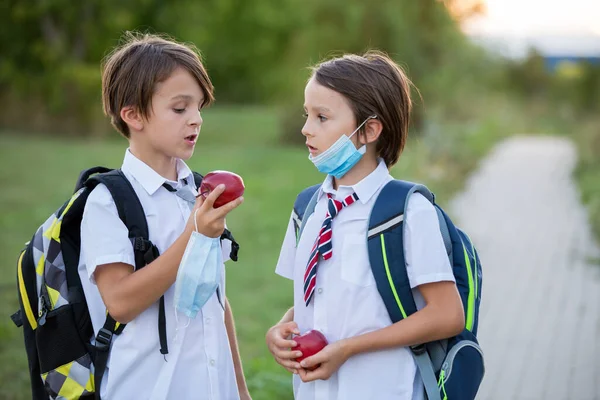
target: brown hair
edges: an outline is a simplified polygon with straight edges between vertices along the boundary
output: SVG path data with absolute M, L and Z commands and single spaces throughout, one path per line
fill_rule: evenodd
M 406 142 L 412 104 L 410 96 L 412 83 L 401 68 L 384 53 L 371 50 L 362 56 L 351 54 L 325 61 L 314 67 L 312 76 L 318 83 L 343 95 L 348 100 L 358 124 L 374 114 L 384 127 L 376 144 L 376 149 L 379 156 L 383 158 L 389 168 L 397 162 Z
M 213 92 L 214 88 L 202 63 L 198 50 L 192 45 L 178 43 L 173 40 L 156 35 L 126 32 L 122 39 L 123 43 L 113 50 L 105 59 L 103 63 L 102 86 L 102 97 L 104 113 L 110 117 L 112 125 L 123 135 L 128 138 L 130 135 L 129 128 L 120 116 L 120 112 L 123 107 L 132 106 L 138 109 L 145 118 L 149 117 L 152 106 L 151 102 L 156 84 L 168 79 L 176 68 L 181 67 L 188 71 L 197 81 L 204 95 L 203 107 L 211 104 L 214 100 Z

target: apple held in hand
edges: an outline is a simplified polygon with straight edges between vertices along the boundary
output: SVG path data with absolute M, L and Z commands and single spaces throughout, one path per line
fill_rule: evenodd
M 243 195 L 245 187 L 242 178 L 238 175 L 234 173 L 226 171 L 217 170 L 209 173 L 203 178 L 199 191 L 199 195 L 201 195 L 205 198 L 220 184 L 225 184 L 225 190 L 216 200 L 213 207 L 217 208 L 234 200 Z
M 298 344 L 291 350 L 302 352 L 302 356 L 295 359 L 299 362 L 321 351 L 324 347 L 328 345 L 328 342 L 324 335 L 318 330 L 311 330 L 303 335 L 296 336 L 292 339 Z M 318 365 L 307 369 L 311 370 L 317 369 Z

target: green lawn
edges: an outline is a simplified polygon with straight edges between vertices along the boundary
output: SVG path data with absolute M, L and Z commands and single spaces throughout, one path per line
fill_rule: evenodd
M 275 275 L 274 268 L 294 198 L 300 189 L 324 179 L 307 159 L 305 148 L 284 147 L 278 144 L 278 126 L 275 112 L 260 108 L 207 110 L 196 154 L 189 163 L 193 169 L 202 172 L 218 169 L 232 170 L 243 176 L 246 186 L 245 203 L 228 218 L 228 224 L 241 245 L 240 262 L 228 264 L 228 295 L 234 311 L 244 366 L 253 398 L 259 400 L 292 398 L 290 376 L 272 360 L 264 343 L 264 333 L 292 303 L 292 283 Z M 40 224 L 68 198 L 72 191 L 79 171 L 91 166 L 100 165 L 119 168 L 126 146 L 125 139 L 102 141 L 79 140 L 6 133 L 0 135 L 0 293 L 0 399 L 26 399 L 30 397 L 28 385 L 27 364 L 20 330 L 14 327 L 8 317 L 17 307 L 15 280 L 15 265 L 18 252 Z M 409 143 L 399 165 L 392 170 L 395 177 L 425 182 L 443 202 L 460 186 L 462 179 L 491 144 L 502 136 L 498 127 L 485 125 L 465 130 L 449 129 Z

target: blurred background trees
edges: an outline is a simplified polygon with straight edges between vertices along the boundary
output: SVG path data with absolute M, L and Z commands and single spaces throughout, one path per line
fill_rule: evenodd
M 217 105 L 234 104 L 276 106 L 281 124 L 282 141 L 298 141 L 303 87 L 309 73 L 307 67 L 331 55 L 377 48 L 387 52 L 407 69 L 422 97 L 415 92 L 417 103 L 413 120 L 413 132 L 422 132 L 430 126 L 448 121 L 466 122 L 474 117 L 473 99 L 489 98 L 490 91 L 525 98 L 554 100 L 573 111 L 592 110 L 600 98 L 600 68 L 591 64 L 572 69 L 549 71 L 541 55 L 534 52 L 525 60 L 509 61 L 493 58 L 468 40 L 460 29 L 460 22 L 485 11 L 483 0 L 326 0 L 176 0 L 168 2 L 153 0 L 87 0 L 83 2 L 24 0 L 7 0 L 7 6 L 0 19 L 0 128 L 41 133 L 104 136 L 111 130 L 101 113 L 100 98 L 100 61 L 117 44 L 124 30 L 132 30 L 165 33 L 181 41 L 194 43 L 201 51 L 216 88 Z
M 309 73 L 306 67 L 330 55 L 376 48 L 386 51 L 405 67 L 427 100 L 438 103 L 451 100 L 453 88 L 465 81 L 464 71 L 466 64 L 471 69 L 483 64 L 482 55 L 466 41 L 445 5 L 456 11 L 464 1 L 408 0 L 331 0 L 327 1 L 301 0 L 179 0 L 168 2 L 153 0 L 91 0 L 83 2 L 20 0 L 8 0 L 8 9 L 1 14 L 0 59 L 0 123 L 6 128 L 33 130 L 43 133 L 61 132 L 79 135 L 104 134 L 109 130 L 100 113 L 100 62 L 126 29 L 166 33 L 181 41 L 194 43 L 203 53 L 207 67 L 217 89 L 218 104 L 278 104 L 283 109 L 282 120 L 293 124 L 295 119 L 285 113 L 298 114 L 301 109 L 302 90 Z M 475 6 L 455 13 L 458 18 L 473 12 L 480 2 L 475 2 Z M 422 123 L 422 112 L 416 111 L 416 124 Z

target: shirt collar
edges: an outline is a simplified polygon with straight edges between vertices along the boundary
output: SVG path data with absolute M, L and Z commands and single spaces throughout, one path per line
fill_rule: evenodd
M 123 163 L 122 168 L 123 171 L 128 173 L 136 179 L 147 192 L 151 196 L 168 180 L 159 174 L 148 165 L 131 153 L 130 149 L 127 149 Z M 176 164 L 177 167 L 178 183 L 185 179 L 188 183 L 194 180 L 192 172 L 184 161 L 180 159 L 177 159 Z
M 358 196 L 360 201 L 365 205 L 377 191 L 387 180 L 389 175 L 389 171 L 383 159 L 379 158 L 377 168 L 363 179 L 354 185 L 350 186 L 339 186 L 338 191 L 343 192 L 348 191 L 348 195 L 353 190 Z M 329 174 L 319 189 L 318 200 L 326 193 L 330 193 L 335 195 L 337 191 L 333 187 L 333 177 Z

